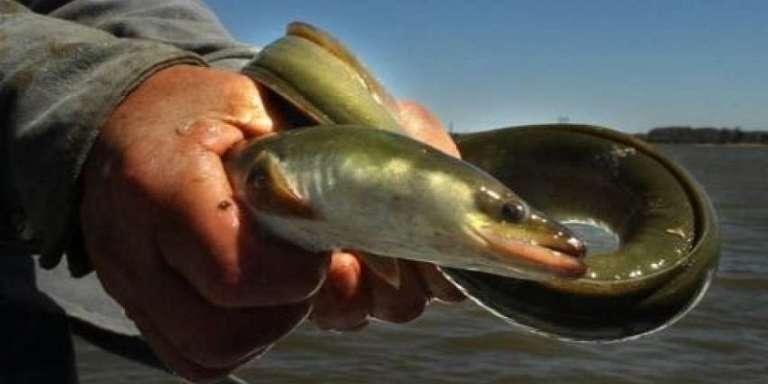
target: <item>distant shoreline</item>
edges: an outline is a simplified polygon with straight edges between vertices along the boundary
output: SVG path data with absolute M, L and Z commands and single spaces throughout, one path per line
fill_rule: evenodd
M 733 147 L 768 147 L 768 143 L 666 143 L 656 142 L 653 144 L 675 144 L 679 145 L 681 144 L 698 146 L 707 147 L 720 147 L 724 146 Z
M 705 146 L 710 145 L 725 145 L 732 146 L 757 147 L 768 146 L 768 131 L 744 131 L 739 128 L 722 128 L 704 127 L 674 126 L 672 127 L 660 127 L 654 128 L 646 133 L 635 134 L 635 136 L 651 143 L 666 144 L 686 144 L 701 145 Z
M 755 148 L 759 148 L 768 147 L 768 143 L 710 143 L 688 142 L 677 142 L 655 141 L 650 141 L 642 137 L 635 136 L 651 144 L 676 145 L 683 145 L 701 147 L 732 147 Z

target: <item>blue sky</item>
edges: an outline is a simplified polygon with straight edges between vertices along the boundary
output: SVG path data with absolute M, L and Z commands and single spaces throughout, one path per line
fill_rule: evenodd
M 212 0 L 207 2 L 237 39 L 260 47 L 279 37 L 290 20 L 308 21 L 335 34 L 358 54 L 397 97 L 420 101 L 458 131 L 473 131 L 520 124 L 554 122 L 565 116 L 571 122 L 601 124 L 633 133 L 662 125 L 739 126 L 745 129 L 768 129 L 768 1 L 585 1 L 467 1 L 258 1 Z

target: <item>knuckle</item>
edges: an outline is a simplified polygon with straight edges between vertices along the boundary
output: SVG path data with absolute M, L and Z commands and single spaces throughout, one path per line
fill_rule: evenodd
M 228 73 L 228 77 L 224 84 L 224 91 L 231 95 L 249 96 L 257 92 L 257 88 L 254 82 L 247 76 L 235 73 Z
M 236 73 L 233 73 L 232 79 L 230 84 L 234 89 L 242 91 L 242 90 L 249 91 L 255 91 L 256 89 L 255 83 L 248 77 L 244 75 Z

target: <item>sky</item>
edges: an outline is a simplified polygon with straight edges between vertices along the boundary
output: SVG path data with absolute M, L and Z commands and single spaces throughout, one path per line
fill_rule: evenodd
M 262 1 L 208 0 L 209 5 L 237 40 L 261 47 L 282 36 L 286 23 L 296 20 L 312 23 L 334 34 L 357 54 L 396 97 L 418 101 L 432 110 L 447 125 L 459 132 L 479 131 L 506 126 L 564 121 L 602 125 L 629 132 L 641 132 L 657 126 L 679 125 L 733 127 L 768 130 L 768 1 L 670 1 L 587 0 L 477 1 L 426 0 L 414 1 Z

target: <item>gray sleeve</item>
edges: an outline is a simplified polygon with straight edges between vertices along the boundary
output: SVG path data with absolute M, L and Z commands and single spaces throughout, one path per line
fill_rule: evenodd
M 117 37 L 149 40 L 164 43 L 203 56 L 212 66 L 240 69 L 256 52 L 256 48 L 236 41 L 222 25 L 214 13 L 201 2 L 194 0 L 167 0 L 161 1 L 129 0 L 28 0 L 22 2 L 33 11 L 105 31 Z
M 43 266 L 52 267 L 58 263 L 63 252 L 67 251 L 72 275 L 82 275 L 90 270 L 79 240 L 78 207 L 78 175 L 100 128 L 112 110 L 129 91 L 149 75 L 162 68 L 179 63 L 207 65 L 206 58 L 224 66 L 247 59 L 254 52 L 249 48 L 233 42 L 210 13 L 197 3 L 184 1 L 151 2 L 147 1 L 74 1 L 62 5 L 47 1 L 27 1 L 28 9 L 13 1 L 0 0 L 0 164 L 0 194 L 2 215 L 16 218 L 12 226 L 17 236 L 38 244 Z

